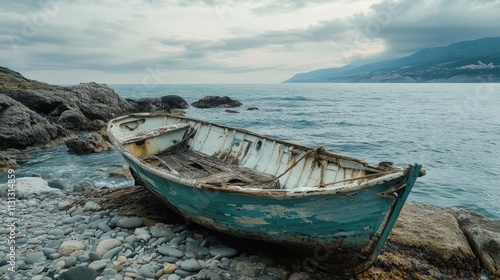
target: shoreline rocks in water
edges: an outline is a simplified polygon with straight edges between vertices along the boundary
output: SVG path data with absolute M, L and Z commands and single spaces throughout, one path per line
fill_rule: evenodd
M 213 108 L 218 107 L 227 108 L 238 107 L 242 105 L 241 101 L 234 100 L 230 98 L 227 96 L 207 96 L 191 104 L 193 107 L 200 108 Z
M 304 261 L 308 258 L 270 244 L 241 239 L 214 232 L 190 223 L 185 224 L 183 219 L 163 206 L 158 199 L 142 187 L 137 186 L 118 189 L 105 189 L 81 193 L 48 188 L 41 178 L 18 178 L 18 190 L 30 190 L 23 181 L 36 180 L 44 190 L 18 197 L 16 201 L 16 214 L 23 219 L 16 219 L 16 273 L 8 272 L 9 263 L 0 265 L 0 275 L 6 279 L 81 279 L 184 279 L 188 280 L 203 279 L 340 279 L 481 279 L 479 268 L 466 239 L 460 234 L 459 225 L 466 224 L 476 232 L 489 232 L 491 239 L 488 243 L 493 249 L 499 233 L 494 226 L 484 228 L 478 225 L 485 218 L 473 212 L 454 209 L 438 209 L 430 206 L 407 203 L 383 251 L 372 268 L 362 274 L 352 277 L 334 276 L 319 270 Z M 4 245 L 7 237 L 5 229 L 1 229 L 0 241 Z M 5 215 L 7 202 L 2 198 L 0 214 Z M 0 257 L 5 260 L 6 250 L 1 250 Z

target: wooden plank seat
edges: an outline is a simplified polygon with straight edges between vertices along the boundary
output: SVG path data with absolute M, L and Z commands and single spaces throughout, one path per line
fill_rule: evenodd
M 211 184 L 216 186 L 229 185 L 234 185 L 242 187 L 257 187 L 265 189 L 272 189 L 279 188 L 279 184 L 278 180 L 273 180 L 274 176 L 264 173 L 256 171 L 252 169 L 226 163 L 216 157 L 208 156 L 198 152 L 187 150 L 180 150 L 173 153 L 163 154 L 158 156 L 155 165 L 158 167 L 164 168 L 177 175 L 194 179 L 197 179 L 200 183 Z M 152 156 L 147 159 L 153 161 Z M 269 182 L 261 183 L 268 180 Z

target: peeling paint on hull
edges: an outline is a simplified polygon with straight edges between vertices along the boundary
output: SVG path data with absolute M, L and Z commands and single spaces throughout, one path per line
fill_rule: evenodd
M 242 188 L 235 186 L 214 186 L 203 184 L 192 178 L 181 178 L 161 169 L 152 167 L 142 160 L 123 149 L 112 134 L 113 130 L 108 127 L 113 142 L 123 154 L 130 167 L 140 181 L 175 211 L 194 222 L 212 229 L 236 236 L 275 243 L 295 250 L 303 254 L 305 259 L 312 260 L 317 266 L 336 274 L 351 275 L 359 273 L 369 268 L 382 248 L 419 173 L 421 166 L 416 164 L 400 172 L 395 171 L 381 178 L 361 180 L 356 184 L 347 183 L 337 188 L 317 188 L 312 187 L 285 189 L 270 189 Z M 348 158 L 339 158 L 337 162 L 346 161 L 352 165 L 360 164 Z M 246 146 L 236 153 L 248 154 L 250 149 Z M 285 153 L 285 149 L 279 148 L 275 154 Z M 224 155 L 232 165 L 235 159 Z M 307 161 L 298 169 L 305 169 Z M 233 140 L 224 140 L 232 145 Z M 270 168 L 262 165 L 263 171 Z M 276 143 L 268 146 L 273 148 Z M 329 158 L 330 154 L 322 157 Z

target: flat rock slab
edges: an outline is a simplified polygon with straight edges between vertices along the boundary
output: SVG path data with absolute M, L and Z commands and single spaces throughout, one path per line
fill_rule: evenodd
M 494 220 L 483 216 L 471 210 L 454 208 L 448 208 L 447 210 L 455 216 L 459 223 L 461 228 L 469 241 L 474 251 L 480 260 L 482 265 L 489 274 L 496 279 L 500 279 L 500 220 Z
M 17 194 L 16 198 L 20 199 L 24 199 L 38 196 L 42 194 L 57 195 L 62 194 L 60 190 L 49 187 L 48 182 L 41 178 L 37 177 L 22 177 L 20 178 L 16 178 L 16 182 L 15 189 Z M 7 194 L 8 184 L 0 184 L 0 197 L 3 196 L 5 197 Z

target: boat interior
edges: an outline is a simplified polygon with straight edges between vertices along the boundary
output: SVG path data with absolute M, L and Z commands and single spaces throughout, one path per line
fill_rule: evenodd
M 384 175 L 383 169 L 369 165 L 361 161 L 327 152 L 321 147 L 314 149 L 263 136 L 252 132 L 183 117 L 167 115 L 138 115 L 115 119 L 110 129 L 111 134 L 126 151 L 152 166 L 179 177 L 194 179 L 199 183 L 217 186 L 227 185 L 268 189 L 293 189 L 307 187 L 334 187 L 364 179 Z

